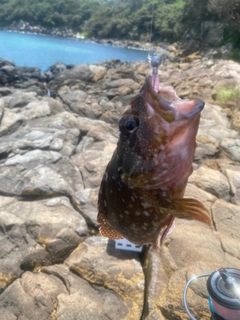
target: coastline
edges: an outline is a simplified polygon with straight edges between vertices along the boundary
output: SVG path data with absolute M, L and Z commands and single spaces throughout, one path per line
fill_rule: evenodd
M 21 21 L 13 23 L 10 26 L 0 29 L 0 31 L 14 32 L 26 34 L 32 34 L 46 36 L 44 35 L 53 36 L 74 39 L 111 46 L 121 48 L 126 48 L 135 50 L 139 50 L 151 52 L 151 54 L 158 54 L 163 55 L 167 59 L 170 55 L 173 58 L 172 52 L 174 51 L 174 55 L 176 55 L 177 48 L 179 45 L 178 43 L 171 45 L 165 42 L 157 42 L 159 43 L 139 41 L 124 39 L 119 40 L 117 39 L 97 39 L 92 37 L 88 38 L 78 32 L 74 32 L 72 29 L 62 28 L 56 28 L 50 29 L 37 25 L 32 27 L 28 22 Z
M 165 41 L 151 41 L 153 42 L 145 41 L 139 41 L 127 39 L 105 39 L 89 38 L 78 32 L 74 32 L 72 29 L 64 28 L 54 28 L 50 29 L 39 25 L 33 26 L 21 20 L 19 22 L 15 22 L 7 27 L 0 29 L 0 31 L 14 32 L 39 35 L 45 35 L 79 40 L 109 46 L 120 48 L 128 48 L 128 49 L 144 51 L 148 52 L 151 56 L 155 54 L 161 56 L 163 60 L 168 60 L 172 62 L 186 61 L 188 62 L 198 58 L 220 59 L 240 61 L 240 54 L 233 50 L 231 46 L 227 45 L 220 47 L 209 46 L 203 43 L 200 44 L 198 40 L 190 39 L 183 39 L 173 43 L 169 43 Z

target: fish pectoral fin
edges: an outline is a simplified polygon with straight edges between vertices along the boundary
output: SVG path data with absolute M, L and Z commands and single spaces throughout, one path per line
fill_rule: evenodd
M 177 199 L 173 201 L 174 212 L 171 212 L 171 214 L 178 218 L 183 219 L 192 220 L 196 220 L 205 223 L 210 226 L 211 226 L 211 220 L 209 216 L 209 212 L 204 206 L 202 203 L 195 199 L 187 198 L 183 198 L 181 199 Z
M 123 236 L 121 235 L 113 229 L 106 223 L 106 224 L 101 225 L 99 230 L 102 236 L 106 237 L 110 239 L 123 239 Z

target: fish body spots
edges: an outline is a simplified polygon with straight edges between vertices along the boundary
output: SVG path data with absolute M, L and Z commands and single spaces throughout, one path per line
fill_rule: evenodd
M 129 108 L 125 112 L 119 123 L 120 134 L 116 150 L 108 165 L 101 184 L 98 204 L 99 210 L 98 221 L 101 225 L 100 231 L 104 235 L 118 239 L 122 236 L 137 244 L 145 244 L 150 243 L 156 247 L 161 229 L 163 235 L 174 215 L 182 218 L 186 217 L 185 211 L 189 211 L 193 207 L 189 205 L 183 208 L 180 201 L 175 206 L 170 205 L 177 199 L 182 199 L 189 175 L 196 145 L 195 140 L 199 122 L 200 114 L 204 104 L 200 101 L 186 101 L 179 99 L 174 91 L 159 88 L 159 84 L 155 87 L 155 74 L 147 78 L 140 92 L 131 103 Z M 195 218 L 199 211 L 194 207 L 191 214 Z M 154 64 L 154 68 L 158 66 Z
M 152 205 L 146 202 L 142 202 L 141 205 L 144 209 L 151 208 L 152 206 Z

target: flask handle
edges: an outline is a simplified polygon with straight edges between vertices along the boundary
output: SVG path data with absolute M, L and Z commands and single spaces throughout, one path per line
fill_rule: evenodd
M 198 320 L 194 317 L 193 316 L 189 310 L 187 303 L 187 292 L 188 288 L 192 281 L 202 277 L 206 277 L 212 274 L 210 273 L 206 273 L 204 274 L 200 274 L 191 278 L 187 283 L 184 289 L 183 297 L 183 301 L 184 307 L 187 313 L 191 320 Z

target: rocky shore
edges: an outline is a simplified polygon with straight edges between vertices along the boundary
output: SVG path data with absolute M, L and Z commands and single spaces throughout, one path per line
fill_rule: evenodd
M 0 244 L 0 307 L 2 319 L 81 320 L 93 319 L 104 320 L 141 320 L 145 302 L 149 302 L 149 314 L 145 319 L 188 320 L 182 302 L 183 291 L 187 280 L 193 275 L 213 271 L 222 267 L 239 267 L 240 189 L 240 115 L 237 103 L 239 99 L 236 88 L 240 87 L 240 64 L 230 61 L 189 58 L 181 62 L 166 62 L 160 67 L 161 85 L 173 87 L 181 98 L 199 98 L 206 101 L 197 138 L 197 148 L 194 161 L 194 171 L 190 178 L 186 194 L 203 202 L 210 212 L 213 225 L 212 229 L 198 222 L 177 220 L 175 229 L 167 238 L 162 248 L 151 255 L 153 273 L 150 281 L 148 297 L 143 295 L 149 279 L 145 273 L 146 260 L 144 254 L 115 250 L 114 242 L 99 236 L 97 221 L 97 194 L 102 175 L 116 145 L 118 135 L 116 130 L 120 115 L 140 88 L 151 69 L 147 63 L 124 63 L 118 60 L 110 60 L 100 64 L 69 66 L 58 64 L 51 67 L 45 75 L 41 75 L 39 69 L 17 67 L 13 63 L 0 59 Z M 197 281 L 189 288 L 188 301 L 191 311 L 197 319 L 206 320 L 210 319 L 205 279 Z M 220 91 L 224 89 L 237 94 L 221 98 Z

